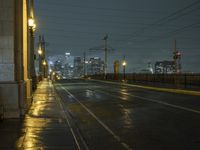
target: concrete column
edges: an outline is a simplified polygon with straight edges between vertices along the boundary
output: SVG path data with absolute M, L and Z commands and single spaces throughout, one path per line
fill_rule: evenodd
M 23 0 L 0 0 L 1 7 L 0 8 L 0 107 L 3 107 L 3 113 L 4 117 L 9 118 L 18 118 L 24 114 L 25 96 L 25 90 L 23 60 L 23 10 Z

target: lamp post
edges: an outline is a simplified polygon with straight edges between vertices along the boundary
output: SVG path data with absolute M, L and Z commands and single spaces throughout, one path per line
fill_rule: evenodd
M 40 57 L 43 53 L 41 47 L 39 47 L 38 52 L 38 53 Z
M 46 78 L 46 68 L 47 64 L 46 60 L 43 60 L 43 64 L 42 62 L 43 68 L 43 77 Z
M 126 78 L 126 66 L 127 64 L 125 60 L 125 56 L 124 55 L 124 59 L 122 63 L 123 69 L 123 79 L 125 82 Z
M 34 7 L 33 0 L 31 0 L 29 1 L 30 5 L 29 3 L 30 7 L 29 14 L 28 24 L 29 28 L 30 42 L 30 50 L 29 57 L 30 63 L 29 61 L 30 67 L 30 73 L 29 75 L 32 80 L 32 89 L 35 90 L 36 88 L 36 79 L 35 66 L 34 62 L 35 58 L 34 49 L 34 34 L 36 27 L 36 25 L 34 17 Z
M 39 45 L 38 49 L 39 61 L 39 73 L 40 79 L 42 79 L 46 77 L 47 75 L 47 70 L 45 74 L 44 73 L 44 65 L 46 62 L 46 64 L 45 66 L 49 65 L 47 64 L 48 62 L 47 63 L 45 55 L 46 49 L 45 47 L 46 43 L 44 38 L 45 37 L 40 35 L 39 38 Z M 48 68 L 49 67 L 45 67 L 46 71 Z
M 32 89 L 35 90 L 36 88 L 36 76 L 35 71 L 34 58 L 35 60 L 34 56 L 35 58 L 34 51 L 34 34 L 36 27 L 35 21 L 31 16 L 28 20 L 29 31 L 30 33 L 30 51 L 29 55 L 30 61 L 30 77 L 32 80 Z
M 42 58 L 43 52 L 40 44 L 38 49 L 39 61 L 39 79 L 41 82 L 42 78 Z
M 34 21 L 33 17 L 31 17 L 28 19 L 28 23 L 30 30 L 34 32 L 36 28 L 35 19 Z

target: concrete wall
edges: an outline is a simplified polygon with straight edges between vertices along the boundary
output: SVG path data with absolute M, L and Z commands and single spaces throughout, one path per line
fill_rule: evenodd
M 17 84 L 13 82 L 11 83 L 3 83 L 5 84 L 1 83 L 0 86 L 0 93 L 1 91 L 0 96 L 1 102 L 4 110 L 3 115 L 4 113 L 4 117 L 9 118 L 18 118 L 20 114 L 19 104 L 17 99 L 18 97 L 18 84 Z
M 14 81 L 14 0 L 0 0 L 0 81 Z
M 25 100 L 25 85 L 23 78 L 23 45 L 22 47 L 23 41 L 23 32 L 22 27 L 23 29 L 22 12 L 22 0 L 0 0 L 0 107 L 3 108 L 3 114 L 5 118 L 18 118 L 24 114 L 25 106 L 26 105 Z

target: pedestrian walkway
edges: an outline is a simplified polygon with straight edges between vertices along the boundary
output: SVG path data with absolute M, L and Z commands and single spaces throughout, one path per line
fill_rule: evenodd
M 4 119 L 6 120 L 1 120 L 0 123 L 0 150 L 14 150 L 16 146 L 15 145 L 16 142 L 20 135 L 20 132 L 22 128 L 22 121 L 19 119 Z
M 65 150 L 76 149 L 74 140 L 72 134 L 68 125 L 66 122 L 66 119 L 59 101 L 56 95 L 52 84 L 51 81 L 44 80 L 39 84 L 37 89 L 33 97 L 33 103 L 28 113 L 25 117 L 23 124 L 22 130 L 21 131 L 21 135 L 17 141 L 16 143 L 17 149 L 31 150 L 34 149 L 46 149 L 54 149 L 58 150 L 65 149 Z

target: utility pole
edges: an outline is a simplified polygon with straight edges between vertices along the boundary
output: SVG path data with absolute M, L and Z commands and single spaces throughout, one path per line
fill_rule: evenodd
M 104 64 L 105 62 L 104 67 L 104 79 L 106 79 L 107 71 L 107 43 L 108 35 L 104 35 L 106 36 L 102 39 L 105 41 L 105 52 L 104 61 L 105 59 Z

